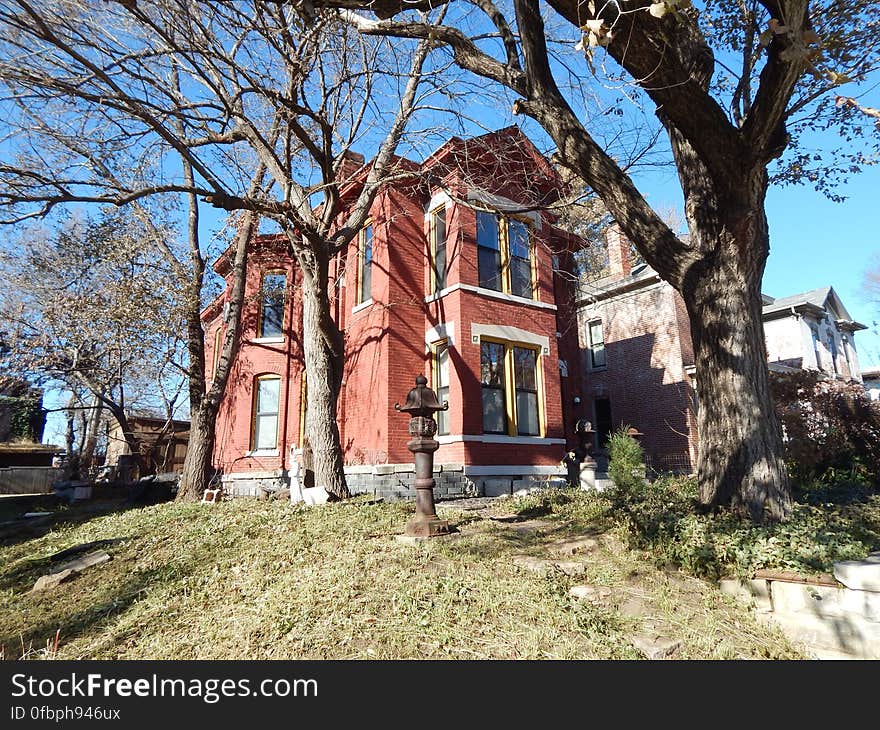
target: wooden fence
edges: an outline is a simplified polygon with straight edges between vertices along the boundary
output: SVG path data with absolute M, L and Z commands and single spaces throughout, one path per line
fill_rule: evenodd
M 9 467 L 0 469 L 0 494 L 36 494 L 51 493 L 53 489 L 53 484 L 61 475 L 61 469 L 52 467 Z

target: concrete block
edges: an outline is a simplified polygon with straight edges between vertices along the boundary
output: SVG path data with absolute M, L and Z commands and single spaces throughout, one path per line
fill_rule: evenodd
M 321 486 L 306 488 L 301 489 L 303 502 L 308 505 L 313 506 L 325 504 L 328 502 L 329 496 L 328 492 Z
M 832 652 L 852 658 L 880 659 L 880 624 L 840 617 L 821 617 L 804 613 L 795 614 L 774 612 L 770 614 L 764 614 L 767 620 L 777 625 L 790 640 L 803 645 L 807 651 L 815 656 L 820 656 L 824 653 Z
M 733 579 L 722 579 L 719 583 L 719 588 L 722 593 L 733 597 L 748 605 L 754 606 L 757 610 L 766 612 L 773 610 L 768 581 L 761 579 L 755 579 L 744 581 Z
M 864 560 L 858 561 L 843 561 L 834 564 L 833 569 L 834 577 L 848 588 L 865 591 L 875 591 L 880 592 L 880 553 L 873 553 Z
M 772 584 L 772 597 L 774 612 L 797 614 L 802 613 L 822 618 L 837 618 L 859 620 L 880 624 L 880 592 L 855 590 L 844 587 L 821 586 L 787 583 L 775 580 Z
M 373 473 L 377 475 L 389 475 L 394 473 L 396 465 L 388 464 L 380 464 L 373 467 Z
M 508 479 L 486 479 L 482 481 L 482 492 L 484 496 L 491 497 L 496 497 L 502 495 L 510 495 L 512 492 L 512 480 Z
M 440 465 L 442 472 L 463 472 L 464 468 L 463 464 L 450 463 Z

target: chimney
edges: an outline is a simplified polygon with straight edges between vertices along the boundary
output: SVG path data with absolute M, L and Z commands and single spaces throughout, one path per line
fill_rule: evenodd
M 365 163 L 365 159 L 363 155 L 359 153 L 350 150 L 346 150 L 343 154 L 342 162 L 339 169 L 338 178 L 343 181 L 353 176 Z
M 608 255 L 608 275 L 622 278 L 630 275 L 632 267 L 631 250 L 631 245 L 617 223 L 612 223 L 606 230 L 605 236 Z

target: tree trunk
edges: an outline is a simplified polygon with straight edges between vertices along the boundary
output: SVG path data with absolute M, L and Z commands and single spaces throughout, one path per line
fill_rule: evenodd
M 213 471 L 212 463 L 215 440 L 215 432 L 216 412 L 205 414 L 207 407 L 191 410 L 189 440 L 182 473 L 178 488 L 177 501 L 196 501 L 200 499 L 203 492 L 209 486 Z
M 319 260 L 310 271 L 303 268 L 303 339 L 308 387 L 307 433 L 313 456 L 316 485 L 321 486 L 334 498 L 345 499 L 351 496 L 346 483 L 339 430 L 336 418 L 338 398 L 342 382 L 344 359 L 341 333 L 332 318 L 327 294 L 328 268 L 326 260 Z
M 92 399 L 91 408 L 88 414 L 82 452 L 82 463 L 84 468 L 88 468 L 92 466 L 94 461 L 94 453 L 96 448 L 98 437 L 98 433 L 102 411 L 102 402 L 98 396 L 93 395 Z
M 198 501 L 209 483 L 212 473 L 212 461 L 215 438 L 215 426 L 218 406 L 205 398 L 205 366 L 204 333 L 198 309 L 190 307 L 187 317 L 188 341 L 188 348 L 190 363 L 189 386 L 190 404 L 190 428 L 188 445 L 178 486 L 177 501 Z
M 688 311 L 695 356 L 698 403 L 698 416 L 700 501 L 706 507 L 728 506 L 756 521 L 784 519 L 791 509 L 789 482 L 783 459 L 781 432 L 773 407 L 770 390 L 762 315 L 761 282 L 768 245 L 766 220 L 762 207 L 723 227 L 719 235 L 712 225 L 715 252 L 689 270 L 680 289 Z M 700 231 L 696 230 L 696 244 L 700 247 Z
M 201 323 L 199 306 L 192 307 L 188 313 L 188 348 L 193 365 L 190 374 L 190 399 L 191 421 L 190 438 L 178 488 L 177 501 L 198 501 L 209 484 L 214 472 L 212 462 L 215 439 L 216 420 L 239 344 L 249 242 L 257 230 L 258 218 L 252 212 L 244 212 L 239 220 L 233 266 L 231 291 L 223 347 L 209 389 L 205 388 L 204 330 Z M 200 290 L 200 284 L 192 286 L 194 291 Z

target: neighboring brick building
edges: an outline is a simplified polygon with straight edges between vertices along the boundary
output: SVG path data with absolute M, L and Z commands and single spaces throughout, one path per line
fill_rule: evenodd
M 695 466 L 698 448 L 696 422 L 696 371 L 688 317 L 682 297 L 652 269 L 643 263 L 633 265 L 630 242 L 613 226 L 606 232 L 607 262 L 602 275 L 582 284 L 577 301 L 578 328 L 585 361 L 586 417 L 595 423 L 597 450 L 612 429 L 623 423 L 633 426 L 644 434 L 642 441 L 648 461 L 656 470 L 688 472 Z M 865 326 L 853 321 L 831 286 L 805 293 L 777 299 L 764 295 L 763 313 L 769 368 L 782 371 L 794 368 L 818 369 L 830 376 L 862 382 L 853 335 Z
M 562 478 L 568 428 L 578 414 L 571 410 L 580 383 L 566 372 L 581 370 L 574 328 L 561 325 L 573 321 L 571 279 L 555 274 L 556 267 L 566 265 L 571 236 L 554 227 L 554 217 L 543 209 L 558 199 L 563 185 L 554 170 L 516 126 L 466 141 L 454 137 L 421 164 L 401 160 L 419 174 L 415 182 L 385 187 L 374 200 L 369 224 L 332 266 L 334 317 L 345 335 L 346 363 L 337 416 L 351 490 L 375 491 L 388 496 L 411 495 L 412 455 L 406 450 L 408 419 L 394 409 L 394 402 L 403 402 L 417 374 L 424 373 L 450 410 L 439 415 L 439 451 L 435 454 L 439 496 L 508 492 L 528 482 Z M 241 344 L 218 420 L 215 459 L 230 492 L 250 495 L 282 485 L 291 466 L 292 450 L 302 446 L 306 392 L 300 336 L 302 316 L 298 271 L 279 236 L 259 236 L 249 260 Z M 212 377 L 224 325 L 223 310 L 228 290 L 203 312 L 207 341 L 208 376 Z M 231 270 L 227 254 L 216 262 L 214 269 L 228 280 Z

